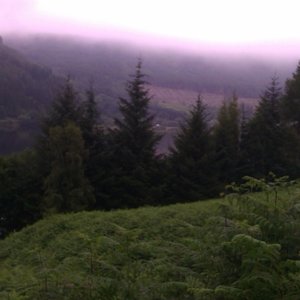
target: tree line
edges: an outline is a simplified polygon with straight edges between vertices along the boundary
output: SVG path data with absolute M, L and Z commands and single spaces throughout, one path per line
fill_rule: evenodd
M 260 177 L 266 176 L 271 172 L 281 176 L 287 174 L 294 178 L 300 177 L 300 63 L 291 79 L 287 79 L 284 91 L 280 88 L 276 77 L 272 78 L 270 84 L 262 94 L 253 116 L 249 118 L 238 103 L 238 97 L 234 94 L 223 102 L 213 126 L 210 124 L 207 110 L 200 95 L 179 128 L 169 155 L 157 155 L 156 147 L 161 137 L 154 129 L 154 116 L 149 113 L 149 104 L 151 100 L 142 66 L 142 61 L 138 61 L 135 72 L 127 84 L 127 98 L 119 98 L 120 117 L 116 118 L 113 128 L 106 128 L 99 121 L 99 113 L 92 87 L 86 91 L 85 101 L 80 101 L 70 79 L 67 80 L 41 123 L 41 133 L 37 139 L 34 149 L 6 157 L 0 157 L 0 232 L 1 236 L 27 225 L 48 214 L 74 212 L 83 210 L 129 208 L 147 205 L 162 205 L 171 203 L 193 201 L 218 196 L 227 184 L 236 181 L 246 175 Z

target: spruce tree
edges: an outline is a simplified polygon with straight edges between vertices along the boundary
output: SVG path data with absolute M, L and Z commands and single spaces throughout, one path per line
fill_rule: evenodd
M 108 145 L 108 138 L 103 129 L 100 119 L 100 113 L 98 109 L 94 91 L 92 86 L 86 91 L 86 99 L 81 106 L 81 110 L 82 114 L 80 126 L 82 131 L 82 135 L 85 142 L 85 146 L 87 151 L 85 167 L 86 167 L 86 175 L 93 188 L 96 200 L 95 203 L 94 208 L 99 209 L 107 209 L 111 208 L 110 204 L 108 200 L 110 192 L 107 182 L 111 178 L 109 174 L 113 173 L 112 166 L 110 162 L 112 158 L 111 155 L 112 145 Z
M 69 77 L 68 77 L 55 98 L 41 122 L 41 133 L 37 140 L 36 146 L 38 163 L 41 173 L 41 177 L 45 177 L 49 174 L 51 167 L 51 153 L 49 149 L 48 142 L 49 137 L 50 129 L 56 126 L 63 126 L 70 122 L 72 122 L 78 126 L 80 126 L 81 119 L 80 114 L 80 110 L 77 101 L 77 95 L 71 81 Z
M 78 96 L 75 90 L 71 81 L 70 77 L 68 77 L 65 82 L 52 104 L 48 113 L 44 119 L 42 124 L 42 128 L 45 134 L 47 134 L 48 128 L 56 126 L 62 126 L 71 121 L 78 126 L 80 126 L 81 116 L 80 108 L 78 102 Z
M 133 165 L 138 166 L 150 163 L 155 159 L 155 148 L 160 138 L 154 131 L 153 120 L 154 116 L 150 115 L 149 110 L 149 104 L 151 97 L 149 96 L 149 92 L 145 86 L 148 83 L 144 80 L 145 76 L 141 71 L 142 63 L 140 59 L 137 65 L 135 74 L 132 80 L 128 82 L 126 90 L 128 94 L 128 99 L 120 98 L 119 107 L 121 114 L 121 118 L 115 119 L 116 131 L 118 141 L 124 148 L 124 156 L 126 152 L 128 166 L 129 170 L 132 169 Z
M 251 142 L 249 138 L 250 131 L 249 124 L 252 112 L 251 114 L 247 113 L 245 108 L 242 104 L 241 111 L 241 116 L 240 137 L 240 152 L 238 166 L 237 171 L 237 175 L 240 179 L 244 176 L 248 175 L 249 176 L 254 176 L 255 173 L 254 168 L 253 162 L 251 158 L 248 154 L 250 148 L 252 147 Z
M 296 69 L 296 70 L 293 74 L 292 78 L 288 79 L 285 84 L 285 89 L 283 97 L 280 108 L 281 112 L 283 116 L 283 120 L 288 130 L 288 137 L 286 140 L 287 148 L 289 147 L 290 151 L 286 152 L 287 156 L 289 156 L 285 158 L 295 167 L 290 169 L 290 174 L 295 174 L 292 176 L 299 177 L 300 175 L 300 112 L 300 60 Z
M 39 139 L 36 147 L 40 174 L 44 181 L 43 189 L 44 193 L 43 202 L 43 209 L 47 212 L 58 212 L 75 211 L 90 208 L 93 201 L 92 189 L 86 176 L 86 167 L 88 156 L 82 131 L 86 129 L 83 125 L 84 113 L 78 102 L 78 97 L 69 78 L 68 78 L 63 87 L 54 101 L 42 123 L 42 133 Z
M 300 134 L 300 62 L 299 62 L 295 72 L 293 74 L 292 78 L 291 78 L 286 81 L 285 87 L 285 91 L 283 99 L 281 108 L 283 112 L 286 121 L 295 128 L 299 136 Z
M 287 127 L 282 120 L 280 110 L 282 95 L 277 76 L 273 77 L 269 85 L 260 98 L 260 100 L 253 117 L 247 125 L 247 133 L 243 140 L 242 146 L 243 160 L 246 161 L 252 165 L 252 174 L 248 174 L 246 175 L 259 176 L 265 176 L 271 171 L 280 175 L 286 175 L 289 171 L 293 172 L 292 161 L 296 154 L 295 149 L 297 149 L 297 142 L 291 128 Z
M 73 123 L 70 122 L 62 126 L 54 126 L 49 129 L 48 147 L 51 154 L 50 158 L 51 164 L 51 168 L 50 172 L 46 178 L 44 183 L 45 191 L 43 202 L 43 208 L 46 213 L 78 211 L 91 208 L 94 201 L 94 198 L 91 187 L 85 176 L 84 159 L 86 154 L 83 140 L 80 128 Z
M 149 103 L 151 98 L 146 87 L 145 75 L 141 72 L 142 63 L 140 59 L 137 64 L 135 73 L 132 80 L 128 81 L 126 90 L 129 98 L 120 98 L 119 106 L 121 117 L 114 120 L 116 128 L 113 133 L 113 140 L 114 148 L 112 161 L 114 161 L 114 180 L 115 185 L 111 188 L 115 198 L 124 199 L 121 205 L 130 206 L 138 206 L 149 202 L 151 197 L 151 191 L 153 187 L 152 182 L 155 176 L 156 162 L 156 157 L 155 148 L 160 138 L 154 131 L 153 117 L 149 112 Z
M 228 183 L 236 180 L 238 176 L 237 173 L 239 158 L 240 128 L 240 114 L 238 106 L 238 98 L 234 93 L 232 97 L 229 101 L 224 101 L 218 113 L 217 122 L 214 128 L 214 139 L 216 155 L 216 161 L 218 165 L 218 169 L 219 177 L 220 181 L 224 183 Z
M 207 198 L 215 195 L 217 189 L 216 172 L 214 165 L 214 157 L 211 134 L 207 121 L 207 116 L 206 107 L 203 103 L 200 94 L 194 106 L 193 106 L 184 122 L 181 125 L 177 134 L 174 139 L 174 145 L 171 149 L 170 164 L 170 173 L 169 187 L 171 194 L 171 199 L 183 201 L 197 200 Z
M 93 147 L 93 144 L 97 141 L 97 137 L 102 131 L 100 126 L 98 126 L 99 113 L 96 100 L 95 99 L 95 94 L 94 90 L 92 86 L 90 86 L 86 91 L 86 99 L 81 105 L 81 116 L 80 127 L 82 131 L 83 137 L 87 148 Z

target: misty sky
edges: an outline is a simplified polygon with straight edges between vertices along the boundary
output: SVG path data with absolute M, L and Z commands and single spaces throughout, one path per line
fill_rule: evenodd
M 114 37 L 149 38 L 159 42 L 168 41 L 183 41 L 187 43 L 198 43 L 232 45 L 243 45 L 276 44 L 290 48 L 300 43 L 300 21 L 299 14 L 300 2 L 295 0 L 199 0 L 88 0 L 0 0 L 0 32 L 19 31 L 69 33 L 99 37 Z

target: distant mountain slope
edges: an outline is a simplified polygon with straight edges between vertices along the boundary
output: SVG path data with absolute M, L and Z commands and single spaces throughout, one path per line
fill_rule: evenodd
M 8 153 L 21 150 L 28 146 L 32 145 L 34 135 L 38 129 L 37 123 L 40 112 L 45 109 L 52 99 L 57 88 L 60 80 L 52 74 L 52 71 L 48 68 L 32 63 L 17 51 L 7 46 L 1 42 L 0 45 L 0 146 L 0 154 Z
M 4 45 L 0 45 L 0 143 L 5 135 L 6 144 L 0 148 L 0 153 L 6 153 L 22 149 L 27 145 L 31 145 L 29 141 L 32 136 L 28 130 L 20 130 L 26 126 L 32 128 L 32 121 L 35 117 L 36 112 L 41 110 L 53 97 L 53 91 L 56 81 L 49 68 L 37 66 L 41 64 L 52 69 L 55 76 L 64 77 L 69 74 L 75 82 L 78 90 L 82 92 L 87 88 L 92 80 L 100 105 L 102 120 L 109 126 L 113 125 L 113 119 L 118 113 L 118 100 L 120 96 L 126 96 L 126 82 L 134 70 L 138 57 L 143 58 L 143 70 L 147 75 L 146 79 L 150 85 L 150 91 L 153 96 L 151 106 L 152 113 L 156 114 L 156 122 L 160 125 L 159 130 L 165 135 L 160 152 L 164 152 L 172 142 L 172 136 L 178 127 L 178 123 L 195 100 L 200 91 L 210 111 L 214 115 L 223 99 L 235 91 L 247 108 L 253 108 L 257 101 L 259 95 L 276 71 L 282 83 L 291 75 L 295 65 L 283 61 L 269 62 L 244 56 L 239 58 L 214 56 L 210 55 L 181 53 L 165 49 L 149 49 L 145 46 L 131 45 L 109 41 L 95 41 L 59 36 L 36 35 L 24 37 L 5 36 L 6 43 L 18 51 L 13 50 Z
M 54 87 L 57 86 L 58 80 L 54 77 L 50 68 L 42 67 L 36 64 L 29 62 L 25 57 L 15 50 L 2 43 L 0 45 L 0 118 L 12 117 L 16 117 L 22 114 L 27 114 L 31 111 L 38 111 L 41 109 L 52 100 Z
M 294 69 L 297 62 L 293 63 L 281 60 L 266 61 L 261 58 L 242 55 L 238 57 L 229 55 L 224 56 L 202 53 L 200 48 L 198 54 L 181 53 L 173 49 L 150 49 L 146 46 L 129 44 L 114 41 L 95 41 L 67 36 L 36 35 L 27 37 L 7 37 L 8 43 L 21 52 L 33 61 L 51 67 L 55 73 L 62 75 L 70 74 L 77 82 L 80 88 L 87 86 L 92 78 L 102 98 L 111 100 L 124 92 L 124 83 L 132 72 L 138 57 L 142 57 L 144 64 L 144 72 L 149 75 L 148 80 L 152 85 L 170 88 L 217 94 L 227 94 L 235 90 L 237 94 L 243 97 L 257 98 L 275 72 L 283 83 Z

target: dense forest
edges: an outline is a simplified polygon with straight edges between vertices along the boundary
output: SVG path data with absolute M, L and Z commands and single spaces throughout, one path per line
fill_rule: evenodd
M 70 78 L 68 78 L 41 121 L 41 128 L 33 149 L 17 154 L 0 158 L 1 192 L 1 236 L 33 222 L 48 214 L 83 210 L 127 208 L 149 205 L 159 205 L 185 201 L 193 201 L 216 196 L 223 191 L 226 185 L 234 181 L 238 182 L 244 175 L 263 177 L 272 172 L 280 176 L 287 174 L 293 178 L 299 177 L 299 107 L 298 103 L 299 91 L 300 66 L 298 66 L 292 78 L 287 80 L 283 92 L 275 76 L 262 94 L 255 112 L 251 118 L 247 117 L 235 94 L 224 100 L 213 125 L 208 122 L 208 113 L 200 94 L 174 137 L 174 144 L 168 155 L 159 155 L 156 150 L 157 145 L 162 136 L 156 128 L 153 116 L 149 110 L 151 96 L 148 91 L 146 79 L 142 69 L 142 61 L 139 60 L 135 72 L 127 83 L 126 92 L 128 96 L 119 98 L 119 116 L 115 118 L 113 126 L 108 127 L 101 123 L 101 112 L 95 100 L 95 94 L 92 85 L 87 89 L 84 102 L 79 100 L 79 94 L 75 89 Z

